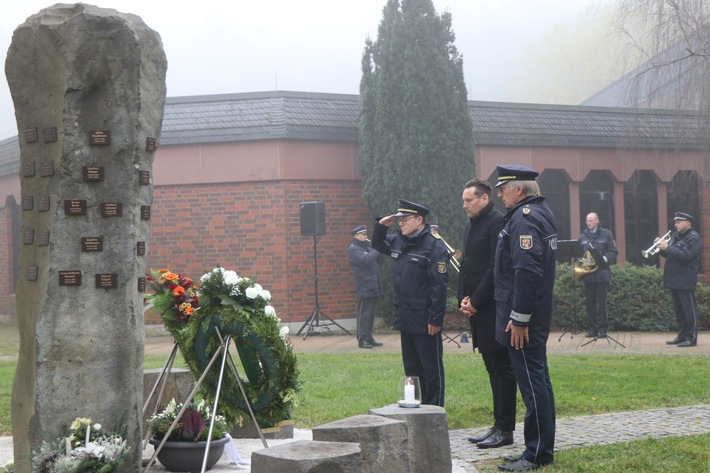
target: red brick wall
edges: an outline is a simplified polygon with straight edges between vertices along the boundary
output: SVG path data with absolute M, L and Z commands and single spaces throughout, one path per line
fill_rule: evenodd
M 300 201 L 324 201 L 326 217 L 326 235 L 317 238 L 319 302 L 322 312 L 334 319 L 355 317 L 356 297 L 346 254 L 352 227 L 364 223 L 371 229 L 370 216 L 362 201 L 359 181 L 262 181 L 256 182 L 178 186 L 155 186 L 154 193 L 151 233 L 147 251 L 149 269 L 168 268 L 196 279 L 219 264 L 227 269 L 235 270 L 239 275 L 251 277 L 272 293 L 272 302 L 283 322 L 306 322 L 314 306 L 314 275 L 313 236 L 300 236 Z

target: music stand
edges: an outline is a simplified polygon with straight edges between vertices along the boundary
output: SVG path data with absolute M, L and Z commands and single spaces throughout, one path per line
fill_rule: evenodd
M 572 275 L 571 281 L 573 296 L 573 317 L 576 317 L 577 313 L 576 292 L 576 283 L 574 277 L 574 260 L 583 256 L 582 246 L 580 244 L 578 240 L 557 240 L 557 253 L 562 259 L 569 260 L 571 265 Z M 577 322 L 573 321 L 570 327 L 566 327 L 558 339 L 558 343 L 566 333 L 571 333 L 571 339 L 575 335 L 583 331 L 585 329 Z
M 589 251 L 593 258 L 595 263 L 599 270 L 606 270 L 610 268 L 609 264 L 604 260 L 603 256 L 599 250 L 594 248 L 590 248 Z M 610 345 L 610 340 L 617 344 L 623 348 L 627 348 L 623 344 L 607 334 L 603 337 L 595 336 L 590 340 L 581 345 L 583 347 L 595 341 L 600 338 L 605 338 Z

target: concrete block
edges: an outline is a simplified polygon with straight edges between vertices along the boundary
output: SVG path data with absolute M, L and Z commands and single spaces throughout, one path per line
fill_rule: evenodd
M 277 446 L 253 452 L 251 458 L 251 473 L 273 473 L 278 472 L 301 473 L 363 473 L 361 449 L 357 443 L 328 442 L 302 440 L 287 443 Z

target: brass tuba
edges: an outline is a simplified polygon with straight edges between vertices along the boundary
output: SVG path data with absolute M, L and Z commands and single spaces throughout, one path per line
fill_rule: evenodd
M 574 277 L 575 283 L 580 283 L 585 275 L 590 274 L 598 270 L 598 266 L 592 255 L 588 249 L 583 255 L 579 262 L 576 262 L 574 268 Z

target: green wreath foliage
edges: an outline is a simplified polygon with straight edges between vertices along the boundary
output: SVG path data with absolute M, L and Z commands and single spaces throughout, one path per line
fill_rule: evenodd
M 271 294 L 254 281 L 218 267 L 202 276 L 200 285 L 195 284 L 188 278 L 163 270 L 153 273 L 150 278 L 156 293 L 148 298 L 152 305 L 160 311 L 163 323 L 178 345 L 187 365 L 197 380 L 203 375 L 221 343 L 217 331 L 224 337 L 229 336 L 235 343 L 242 367 L 238 367 L 244 388 L 258 422 L 263 427 L 270 427 L 281 421 L 289 419 L 291 407 L 295 405 L 300 387 L 297 361 L 287 336 L 288 328 L 279 326 L 280 321 L 273 307 L 269 305 Z M 249 416 L 248 408 L 231 368 L 227 365 L 224 371 L 217 410 L 231 423 L 239 424 Z M 203 380 L 203 397 L 213 404 L 218 383 L 221 358 L 218 358 Z

